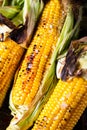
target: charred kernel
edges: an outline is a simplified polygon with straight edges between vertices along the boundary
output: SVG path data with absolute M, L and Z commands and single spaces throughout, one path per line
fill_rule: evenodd
M 30 59 L 33 59 L 35 56 L 33 52 L 30 56 Z
M 27 68 L 25 69 L 30 70 L 32 67 L 32 63 L 27 63 Z
M 42 45 L 39 46 L 42 47 Z
M 7 46 L 5 46 L 5 49 L 7 49 Z
M 30 73 L 28 72 L 32 70 L 30 69 L 31 70 L 26 69 L 26 74 Z
M 24 82 L 21 83 L 24 84 Z
M 45 21 L 43 24 L 46 25 Z
M 31 70 L 29 69 L 31 68 L 26 68 L 27 71 Z
M 3 71 L 2 74 L 5 74 Z
M 41 34 L 37 34 L 38 38 L 40 35 Z
M 34 51 L 36 49 L 36 45 L 34 45 L 33 48 Z
M 72 112 L 72 108 L 69 108 L 68 111 L 70 114 Z
M 10 61 L 10 58 L 7 59 Z
M 1 33 L 0 36 L 0 41 L 3 42 L 4 40 L 4 33 Z
M 65 119 L 64 117 L 64 121 L 67 121 L 66 117 Z

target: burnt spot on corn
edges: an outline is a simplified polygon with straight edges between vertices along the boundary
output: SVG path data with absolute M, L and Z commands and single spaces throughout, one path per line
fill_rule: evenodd
M 21 77 L 21 75 L 18 76 Z
M 26 69 L 27 71 L 31 70 L 33 65 L 33 61 L 35 57 L 40 51 L 37 47 L 37 46 L 38 45 L 34 44 L 33 49 L 33 51 L 30 56 L 27 56 L 27 58 L 29 62 L 27 64 L 27 68 Z M 41 45 L 40 47 L 42 47 Z
M 0 36 L 0 41 L 3 42 L 4 40 L 4 33 L 1 33 Z
M 32 63 L 28 62 L 30 63 L 27 63 L 27 68 L 25 69 L 29 71 L 32 67 Z

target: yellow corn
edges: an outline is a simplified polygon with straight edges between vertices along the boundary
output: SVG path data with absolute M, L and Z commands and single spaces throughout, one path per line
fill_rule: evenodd
M 82 97 L 80 101 L 76 107 L 72 112 L 71 116 L 67 123 L 65 128 L 63 129 L 66 130 L 72 130 L 73 128 L 76 124 L 84 111 L 87 106 L 87 91 Z
M 0 42 L 0 107 L 1 107 L 5 97 L 7 90 L 9 89 L 10 83 L 12 79 L 17 67 L 21 57 L 23 53 L 24 49 L 17 44 L 17 43 L 10 39 L 6 39 L 6 41 L 2 42 Z
M 80 116 L 86 107 L 87 105 L 87 96 L 83 96 L 86 95 L 87 95 L 87 81 L 86 81 L 82 78 L 79 77 L 79 78 L 76 77 L 72 79 L 65 82 L 60 80 L 55 88 L 53 93 L 49 99 L 49 100 L 40 114 L 32 130 L 65 130 L 66 127 L 66 130 L 72 130 L 74 126 L 80 117 Z M 81 105 L 81 109 L 79 108 Z M 71 126 L 69 125 L 72 124 Z M 79 110 L 76 110 L 77 109 Z
M 46 64 L 48 60 L 48 58 L 50 54 L 51 53 L 53 48 L 52 48 L 56 43 L 57 40 L 60 33 L 60 29 L 62 25 L 62 21 L 61 23 L 57 21 L 60 21 L 62 14 L 63 16 L 62 12 L 63 8 L 59 0 L 49 0 L 46 5 L 43 11 L 40 21 L 38 25 L 37 30 L 29 48 L 22 63 L 17 79 L 12 90 L 12 101 L 15 106 L 24 105 L 30 105 L 30 104 L 34 98 L 37 92 L 40 85 L 41 81 L 43 77 L 43 72 L 44 74 Z

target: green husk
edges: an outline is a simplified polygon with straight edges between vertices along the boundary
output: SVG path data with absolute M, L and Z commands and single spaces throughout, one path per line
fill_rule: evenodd
M 4 15 L 6 17 L 10 19 L 14 18 L 23 8 L 24 4 L 24 0 L 3 0 L 2 3 L 2 5 L 0 7 L 0 13 Z M 19 18 L 20 18 L 20 17 L 19 16 Z
M 7 6 L 11 4 L 11 0 L 3 0 L 2 6 Z
M 14 17 L 13 17 L 11 21 L 17 26 L 22 25 L 24 23 L 23 20 L 23 9 Z
M 42 0 L 39 2 L 39 0 L 36 1 L 32 0 L 26 0 L 25 2 L 24 0 L 24 5 L 22 9 L 16 16 L 16 17 L 13 18 L 12 21 L 16 26 L 18 26 L 22 24 L 25 25 L 27 20 L 28 18 L 29 20 L 30 21 L 26 24 L 28 24 L 27 27 L 28 36 L 32 34 L 32 31 L 40 14 L 42 10 L 44 5 Z
M 13 23 L 17 26 L 19 26 L 21 24 L 25 24 L 26 20 L 29 19 L 30 19 L 29 26 L 31 26 L 31 28 L 33 27 L 36 22 L 36 21 L 40 14 L 43 8 L 43 1 L 41 0 L 42 1 L 36 0 L 37 1 L 33 0 L 24 0 L 26 1 L 22 0 L 11 0 L 13 1 L 8 0 L 4 0 L 1 7 L 0 8 L 0 13 L 4 15 L 6 17 L 12 20 Z
M 24 3 L 23 14 L 23 18 L 25 23 L 27 18 L 32 20 L 30 21 L 29 25 L 30 27 L 30 23 L 32 25 L 35 21 L 36 22 L 37 19 L 41 12 L 43 8 L 43 1 L 41 0 L 40 1 L 38 0 L 34 1 L 36 0 L 26 0 Z M 32 24 L 31 23 L 32 22 Z
M 19 4 L 19 6 L 23 6 L 24 2 L 24 0 L 3 0 L 2 6 L 16 6 L 14 5 L 18 6 Z
M 12 6 L 19 5 L 21 7 L 23 7 L 24 3 L 24 0 L 12 0 L 11 3 Z
M 39 3 L 39 0 L 34 1 L 36 0 L 28 0 L 24 1 L 24 2 L 20 0 L 18 1 L 14 0 L 13 2 L 12 0 L 12 6 L 15 5 L 13 6 L 19 5 L 20 8 L 23 4 L 23 7 L 20 12 L 16 15 L 17 16 L 13 18 L 12 21 L 17 27 L 19 24 L 25 24 L 26 20 L 26 19 L 30 19 L 29 24 L 29 26 L 33 26 L 33 24 L 35 24 L 37 20 L 37 19 L 39 16 L 43 8 L 43 1 L 41 0 Z
M 19 24 L 23 24 L 23 11 L 20 10 L 23 10 L 24 4 L 24 0 L 3 0 L 2 6 L 0 6 L 0 13 L 7 18 L 11 20 L 12 20 L 13 23 L 17 26 L 19 26 Z
M 11 19 L 17 15 L 20 11 L 21 9 L 20 10 L 19 6 L 2 6 L 4 7 L 0 7 L 0 13 L 9 19 Z

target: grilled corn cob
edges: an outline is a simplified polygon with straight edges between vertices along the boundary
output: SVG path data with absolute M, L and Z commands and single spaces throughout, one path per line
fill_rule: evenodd
M 26 6 L 26 8 L 25 11 L 26 13 L 25 14 L 24 20 L 26 20 L 25 18 L 27 16 L 27 24 L 23 26 L 27 26 L 27 24 L 31 23 L 32 20 L 32 27 L 28 26 L 28 28 L 26 29 L 24 28 L 24 30 L 23 30 L 24 32 L 27 31 L 27 35 L 24 37 L 24 39 L 22 38 L 23 40 L 21 42 L 18 42 L 18 41 L 20 41 L 20 37 L 21 37 L 19 33 L 18 35 L 14 34 L 14 35 L 16 35 L 16 41 L 17 41 L 17 43 L 14 40 L 11 40 L 11 38 L 13 39 L 13 37 L 15 37 L 15 36 L 12 37 L 13 32 L 14 32 L 15 28 L 17 29 L 17 31 L 22 29 L 21 28 L 16 28 L 14 25 L 15 28 L 11 30 L 7 24 L 9 24 L 11 26 L 11 23 L 13 25 L 12 22 L 6 18 L 4 16 L 0 15 L 0 18 L 3 18 L 1 19 L 1 25 L 0 26 L 1 30 L 0 30 L 1 32 L 0 32 L 1 34 L 0 34 L 0 91 L 2 91 L 0 92 L 0 97 L 1 99 L 0 99 L 0 107 L 2 106 L 2 103 L 3 103 L 5 96 L 6 95 L 7 91 L 9 89 L 11 81 L 13 79 L 14 74 L 16 70 L 24 52 L 25 50 L 24 48 L 26 47 L 29 43 L 28 43 L 28 40 L 30 39 L 30 35 L 32 34 L 37 19 L 41 11 L 43 6 L 42 6 L 43 5 L 43 3 L 42 4 L 37 1 L 36 1 L 36 3 L 34 2 L 31 7 L 31 1 L 28 1 L 27 0 L 25 1 L 24 8 Z M 28 17 L 28 14 L 27 14 L 29 10 L 31 9 L 31 11 Z M 7 36 L 5 36 L 5 38 L 4 38 L 5 33 L 7 33 L 8 30 L 8 35 Z M 37 10 L 35 10 L 36 8 L 37 7 L 38 11 Z M 33 12 L 33 11 L 36 11 L 36 12 Z M 22 31 L 20 32 L 22 34 Z M 20 43 L 20 44 L 17 44 L 17 43 Z M 26 3 L 28 4 L 26 5 Z M 27 7 L 28 5 L 29 7 Z M 6 26 L 8 26 L 8 28 Z M 3 27 L 5 28 L 3 29 Z M 17 37 L 17 36 L 19 36 L 19 37 Z M 38 4 L 38 7 L 37 4 Z M 31 16 L 31 19 L 30 19 Z M 26 21 L 25 21 L 26 24 Z M 34 16 L 36 16 L 34 17 Z M 7 20 L 5 21 L 5 20 Z M 4 25 L 2 26 L 2 25 Z M 5 31 L 3 32 L 3 31 Z M 30 31 L 28 32 L 28 31 Z M 11 32 L 9 33 L 9 32 Z M 41 1 L 42 2 L 42 1 Z M 27 2 L 28 2 L 28 3 Z M 29 2 L 30 2 L 30 3 Z M 11 38 L 10 37 L 11 37 Z M 18 38 L 18 39 L 17 39 Z
M 5 97 L 7 90 L 9 89 L 10 83 L 12 79 L 16 69 L 20 60 L 20 56 L 21 58 L 24 51 L 24 49 L 19 45 L 17 43 L 10 39 L 6 39 L 4 42 L 0 42 L 0 92 L 1 90 L 0 95 L 0 107 L 1 107 Z
M 73 115 L 72 113 L 71 116 L 69 120 L 66 125 L 65 130 L 72 130 L 73 127 L 74 129 L 74 127 L 78 121 L 82 114 L 82 113 L 86 107 L 87 101 L 87 93 L 85 93 L 82 97 L 80 101 L 80 105 L 78 102 L 78 106 L 75 108 L 74 113 L 72 110 Z
M 84 80 L 80 78 L 75 78 L 71 80 L 66 82 L 60 80 L 57 85 L 47 104 L 46 104 L 39 117 L 36 121 L 34 128 L 31 130 L 38 130 L 36 129 L 43 130 L 55 130 L 53 129 L 58 130 L 62 130 L 66 128 L 66 124 L 68 123 L 70 118 L 72 117 L 70 117 L 71 113 L 73 116 L 74 110 L 78 108 L 78 105 L 76 104 L 80 104 L 80 101 L 83 96 L 87 91 L 87 81 Z M 77 118 L 78 120 L 78 116 L 75 115 L 74 117 L 75 119 Z M 87 104 L 87 101 L 84 106 L 84 110 Z M 81 115 L 83 111 L 83 110 L 82 108 L 81 111 Z M 66 129 L 68 130 L 72 130 L 72 126 L 71 129 Z M 75 113 L 76 114 L 78 115 L 78 113 L 79 112 Z M 83 108 L 83 105 L 82 106 Z
M 60 1 L 56 0 L 50 0 L 46 5 L 44 10 L 38 27 L 36 33 L 26 54 L 22 64 L 21 67 L 20 71 L 19 71 L 17 79 L 13 87 L 12 92 L 12 101 L 14 105 L 14 106 L 19 107 L 22 105 L 25 106 L 29 106 L 32 101 L 34 98 L 37 92 L 41 82 L 43 75 L 43 74 L 45 70 L 45 65 L 48 59 L 47 59 L 49 55 L 52 50 L 52 46 L 56 43 L 58 35 L 59 35 L 58 31 L 60 24 L 59 26 L 58 21 L 61 17 L 61 10 L 62 8 L 60 4 Z M 55 4 L 56 6 L 57 4 L 56 9 L 55 8 Z M 55 14 L 54 12 L 55 11 Z
M 84 45 L 83 43 L 84 42 L 83 38 L 81 41 L 77 41 L 71 44 L 70 48 L 67 54 L 65 64 L 61 74 L 61 78 L 66 81 L 59 80 L 59 81 L 47 103 L 44 107 L 35 124 L 32 130 L 38 130 L 36 129 L 43 130 L 64 130 L 64 129 L 68 130 L 72 130 L 74 126 L 78 120 L 85 109 L 87 105 L 87 99 L 86 95 L 87 91 L 87 73 L 86 71 L 87 67 L 82 63 L 86 63 L 87 53 L 87 37 Z M 72 60 L 71 64 L 69 64 L 69 60 Z M 82 43 L 79 44 L 79 42 L 83 42 Z M 79 66 L 77 67 L 77 62 Z M 78 72 L 76 69 L 78 68 Z M 73 66 L 72 64 L 73 61 Z M 66 67 L 67 65 L 67 69 Z M 83 71 L 80 71 L 81 70 Z

